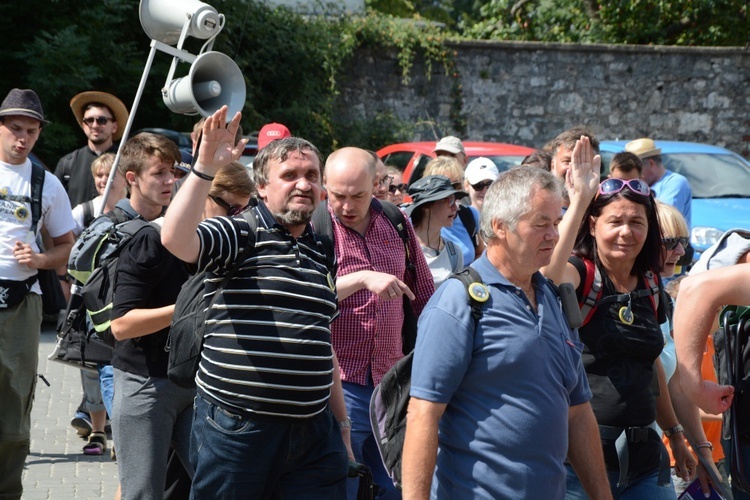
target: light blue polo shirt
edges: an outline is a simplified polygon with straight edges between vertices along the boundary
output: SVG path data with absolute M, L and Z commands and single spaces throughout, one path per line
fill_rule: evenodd
M 592 397 L 581 360 L 582 345 L 576 332 L 568 327 L 557 295 L 540 272 L 533 275 L 539 312 L 534 312 L 522 291 L 505 279 L 489 261 L 485 252 L 473 265 L 490 289 L 490 298 L 483 307 L 483 315 L 475 331 L 465 287 L 458 279 L 448 279 L 433 295 L 419 318 L 419 332 L 413 365 L 411 395 L 448 406 L 440 421 L 438 458 L 432 485 L 431 498 L 560 498 L 564 497 L 566 472 L 563 463 L 567 454 L 569 406 L 585 403 Z

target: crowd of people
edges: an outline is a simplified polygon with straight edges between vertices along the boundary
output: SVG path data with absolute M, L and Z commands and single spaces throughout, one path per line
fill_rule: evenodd
M 125 140 L 118 165 L 113 162 L 129 112 L 114 95 L 86 91 L 71 99 L 72 110 L 87 139 L 87 145 L 61 158 L 54 175 L 44 171 L 41 193 L 34 186 L 38 168 L 28 158 L 46 123 L 40 98 L 31 90 L 12 89 L 0 106 L 0 242 L 0 401 L 0 498 L 21 498 L 22 474 L 30 443 L 30 423 L 42 313 L 37 269 L 55 269 L 65 287 L 67 259 L 76 237 L 97 217 L 150 222 L 121 250 L 114 287 L 111 327 L 115 342 L 111 363 L 100 363 L 97 372 L 81 371 L 82 401 L 70 423 L 85 440 L 82 452 L 99 456 L 110 448 L 105 428 L 110 421 L 122 498 L 357 498 L 358 479 L 348 477 L 351 461 L 371 469 L 376 498 L 623 498 L 674 499 L 697 478 L 704 493 L 712 485 L 739 499 L 750 496 L 733 481 L 722 448 L 748 456 L 748 439 L 724 432 L 717 417 L 733 403 L 734 387 L 703 381 L 713 374 L 710 338 L 720 304 L 749 304 L 750 233 L 734 232 L 704 254 L 688 276 L 674 277 L 689 246 L 691 188 L 683 176 L 667 171 L 653 139 L 638 139 L 613 158 L 608 177 L 602 180 L 598 141 L 591 131 L 577 126 L 563 132 L 517 166 L 501 173 L 489 158 L 469 158 L 460 139 L 450 135 L 438 141 L 422 178 L 406 185 L 398 168 L 384 164 L 373 151 L 344 146 L 324 158 L 315 146 L 276 123 L 263 127 L 258 154 L 249 168 L 238 161 L 244 149 L 239 113 L 229 117 L 225 106 L 196 124 L 192 165 L 186 165 L 177 146 L 165 137 L 145 132 Z M 414 355 L 400 490 L 384 467 L 370 421 L 370 398 L 385 374 L 412 348 Z M 201 273 L 210 301 L 195 389 L 178 386 L 167 377 L 169 331 L 178 294 L 190 275 Z M 481 278 L 481 306 L 472 305 L 471 290 L 453 276 L 470 265 Z M 417 320 L 416 347 L 409 345 L 402 332 Z M 576 292 L 575 312 L 562 296 L 566 283 Z M 50 238 L 47 246 L 38 243 L 43 230 Z

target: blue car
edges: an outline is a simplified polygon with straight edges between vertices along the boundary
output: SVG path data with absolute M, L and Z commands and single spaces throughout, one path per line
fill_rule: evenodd
M 656 140 L 656 147 L 661 148 L 663 163 L 667 169 L 685 176 L 691 186 L 693 198 L 692 204 L 691 243 L 696 252 L 694 259 L 698 258 L 702 252 L 715 243 L 726 230 L 734 228 L 743 228 L 750 229 L 750 162 L 734 152 L 720 147 L 698 143 Z M 625 150 L 625 145 L 630 141 L 602 141 L 600 146 L 603 163 L 603 175 L 608 174 L 610 161 L 614 154 Z

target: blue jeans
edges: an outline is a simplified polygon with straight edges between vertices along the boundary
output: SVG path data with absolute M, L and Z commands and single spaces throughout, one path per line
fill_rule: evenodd
M 365 464 L 371 469 L 374 483 L 379 487 L 378 500 L 396 500 L 401 498 L 401 492 L 395 488 L 392 480 L 386 471 L 372 431 L 370 422 L 369 405 L 374 388 L 372 384 L 365 386 L 347 382 L 342 382 L 343 390 L 348 414 L 352 421 L 351 438 L 352 451 L 357 462 Z M 354 478 L 348 481 L 347 496 L 348 500 L 356 500 L 358 479 Z
M 224 499 L 255 498 L 325 499 L 338 500 L 345 496 L 348 459 L 339 426 L 329 409 L 309 419 L 252 418 L 231 413 L 203 398 L 199 393 L 195 398 L 190 449 L 190 460 L 195 472 L 191 493 L 191 499 L 219 498 Z
M 612 493 L 614 499 L 631 500 L 676 500 L 676 494 L 670 478 L 670 484 L 659 486 L 658 481 L 659 470 L 657 470 L 647 475 L 642 477 L 636 481 L 631 483 L 622 491 L 617 491 L 617 485 L 620 473 L 619 471 L 607 471 L 609 481 Z M 566 465 L 567 470 L 566 491 L 566 500 L 576 500 L 589 498 L 585 492 L 580 481 L 570 465 Z
M 102 400 L 110 419 L 113 418 L 113 409 L 112 409 L 114 394 L 114 382 L 113 367 L 110 365 L 106 365 L 98 364 L 98 369 Z

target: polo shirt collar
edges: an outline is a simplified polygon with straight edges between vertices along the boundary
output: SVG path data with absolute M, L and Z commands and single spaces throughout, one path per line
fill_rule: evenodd
M 259 214 L 261 223 L 267 228 L 277 227 L 280 230 L 289 233 L 288 229 L 276 220 L 274 216 L 267 207 L 262 199 L 258 199 L 258 202 L 256 208 Z M 300 237 L 310 236 L 313 234 L 310 222 L 308 222 L 303 233 Z
M 498 285 L 508 287 L 518 288 L 518 286 L 514 284 L 501 274 L 497 268 L 490 262 L 485 251 L 471 266 L 477 270 L 482 277 L 485 284 L 490 285 Z M 532 282 L 536 288 L 547 279 L 538 271 L 532 275 Z

